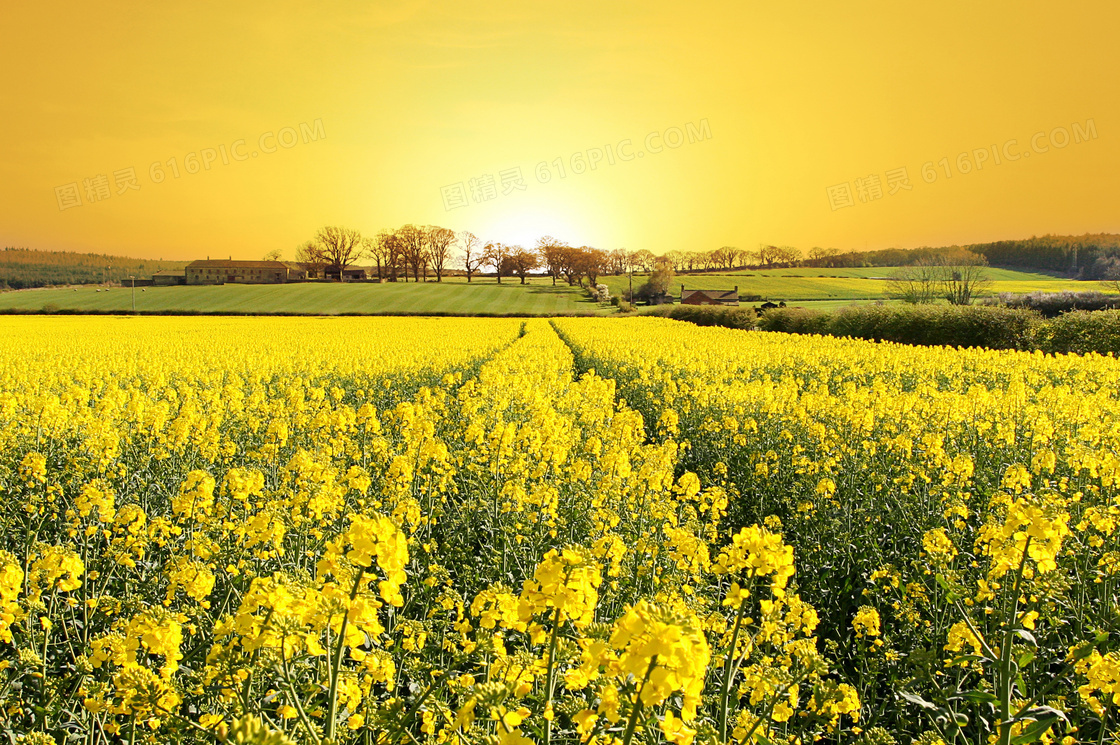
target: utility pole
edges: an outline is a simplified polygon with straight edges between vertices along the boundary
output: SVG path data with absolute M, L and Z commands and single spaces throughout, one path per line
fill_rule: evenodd
M 132 280 L 132 311 L 134 315 L 136 311 L 135 285 L 135 277 L 133 276 L 128 277 Z

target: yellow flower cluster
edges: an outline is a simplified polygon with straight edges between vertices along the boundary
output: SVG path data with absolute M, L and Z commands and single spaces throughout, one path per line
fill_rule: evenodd
M 741 525 L 780 516 L 784 540 L 797 549 L 798 593 L 811 597 L 832 637 L 872 640 L 851 664 L 852 677 L 902 729 L 920 711 L 881 704 L 909 680 L 929 680 L 922 694 L 937 727 L 959 715 L 964 738 L 1000 742 L 1047 733 L 1016 718 L 1015 696 L 1040 704 L 1043 691 L 1074 727 L 1075 715 L 1090 716 L 1078 737 L 1109 736 L 1092 711 L 1074 712 L 1075 691 L 1072 676 L 1055 652 L 1080 642 L 1115 646 L 1115 637 L 1097 629 L 1114 629 L 1115 577 L 1120 569 L 1120 363 L 1115 358 L 878 344 L 848 339 L 745 332 L 640 317 L 594 320 L 559 319 L 553 323 L 584 365 L 614 380 L 622 397 L 643 416 L 652 437 L 680 445 L 682 467 L 731 494 L 730 515 Z M 918 663 L 932 638 L 953 656 L 942 663 L 966 668 L 931 672 Z M 994 725 L 980 702 L 967 714 L 959 701 L 998 702 Z M 749 597 L 750 588 L 738 583 L 724 597 L 733 605 Z M 767 731 L 746 713 L 739 720 L 741 734 Z M 853 607 L 853 593 L 868 605 Z M 1053 680 L 1044 670 L 1063 671 Z
M 878 637 L 881 633 L 881 619 L 879 613 L 875 608 L 868 606 L 861 606 L 852 621 L 852 625 L 856 633 L 857 637 Z
M 81 732 L 89 742 L 186 743 L 215 741 L 473 745 L 695 743 L 891 742 L 854 725 L 868 720 L 919 740 L 894 692 L 943 683 L 963 689 L 920 691 L 935 726 L 957 726 L 969 741 L 1010 736 L 1016 711 L 1035 698 L 1074 720 L 1115 706 L 1116 663 L 1106 643 L 1120 565 L 1120 365 L 1115 360 L 903 347 L 701 328 L 662 319 L 127 319 L 11 318 L 0 321 L 0 623 L 0 708 L 10 731 Z M 1086 642 L 1101 648 L 1076 658 L 1053 688 L 1039 681 L 1062 665 L 1036 658 Z M 969 717 L 963 701 L 1007 710 Z M 1034 731 L 1016 719 L 1015 738 Z M 947 672 L 944 651 L 961 665 Z
M 743 529 L 732 536 L 731 543 L 723 548 L 713 565 L 713 571 L 718 574 L 726 574 L 737 578 L 741 576 L 748 581 L 756 577 L 770 577 L 770 591 L 776 597 L 783 596 L 788 579 L 794 575 L 793 548 L 783 542 L 782 537 L 762 527 L 755 525 Z M 725 604 L 738 606 L 750 593 L 735 580 L 728 592 Z
M 704 679 L 711 656 L 709 646 L 697 619 L 691 615 L 678 617 L 664 609 L 643 600 L 630 609 L 615 623 L 609 642 L 618 656 L 611 655 L 606 674 L 613 677 L 640 681 L 638 698 L 644 706 L 660 706 L 672 693 L 682 693 L 681 716 L 685 721 L 694 720 L 704 686 Z
M 586 627 L 591 623 L 598 598 L 598 588 L 601 583 L 601 575 L 598 564 L 577 550 L 565 547 L 562 551 L 550 550 L 538 565 L 532 578 L 525 581 L 518 608 L 520 622 L 527 622 L 536 614 L 549 609 L 555 609 L 555 623 L 560 624 L 567 620 L 577 627 Z

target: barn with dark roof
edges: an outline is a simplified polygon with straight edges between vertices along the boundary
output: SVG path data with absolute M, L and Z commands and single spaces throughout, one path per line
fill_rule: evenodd
M 681 291 L 681 303 L 693 305 L 716 305 L 735 306 L 739 305 L 739 295 L 737 286 L 732 290 L 687 290 L 682 284 Z
M 192 261 L 186 268 L 186 284 L 191 285 L 223 284 L 228 283 L 245 283 L 266 284 L 285 283 L 288 278 L 288 267 L 283 262 L 275 261 L 207 260 Z

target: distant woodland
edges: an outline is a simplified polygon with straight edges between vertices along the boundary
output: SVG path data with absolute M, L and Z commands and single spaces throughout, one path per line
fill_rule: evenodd
M 800 262 L 803 266 L 833 267 L 888 266 L 903 266 L 930 259 L 949 251 L 963 249 L 985 256 L 988 265 L 1042 270 L 1060 273 L 1076 278 L 1095 280 L 1108 278 L 1120 268 L 1120 234 L 1086 234 L 1079 236 L 1046 236 L 949 247 L 927 247 L 911 249 L 888 249 L 864 252 L 841 252 L 834 249 L 810 249 L 809 258 Z
M 109 282 L 120 282 L 131 276 L 139 278 L 151 276 L 153 272 L 168 269 L 182 269 L 189 262 L 181 261 L 161 261 L 88 253 L 42 251 L 26 248 L 7 247 L 0 251 L 0 290 L 18 289 L 75 284 L 95 284 Z

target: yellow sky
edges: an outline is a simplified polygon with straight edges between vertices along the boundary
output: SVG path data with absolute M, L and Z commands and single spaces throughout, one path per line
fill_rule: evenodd
M 0 244 L 173 259 L 215 254 L 254 259 L 277 247 L 289 255 L 322 224 L 341 224 L 369 232 L 410 222 L 472 230 L 485 239 L 528 243 L 546 232 L 576 244 L 663 251 L 767 243 L 859 249 L 978 241 L 1046 233 L 1120 232 L 1120 69 L 1115 50 L 1120 2 L 834 2 L 271 2 L 4 3 L 0 11 L 5 40 L 0 49 Z M 905 167 L 910 189 L 896 183 Z

